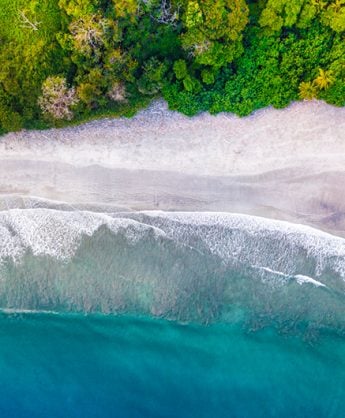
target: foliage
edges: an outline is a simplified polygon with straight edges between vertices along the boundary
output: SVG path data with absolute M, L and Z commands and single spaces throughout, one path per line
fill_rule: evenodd
M 284 107 L 294 100 L 319 98 L 339 106 L 345 106 L 345 0 L 83 0 L 0 0 L 0 132 L 33 127 L 46 127 L 56 123 L 73 123 L 108 114 L 130 114 L 153 98 L 161 94 L 168 102 L 170 107 L 190 115 L 207 110 L 213 113 L 225 111 L 246 115 L 263 106 Z
M 182 17 L 185 26 L 181 35 L 182 43 L 182 47 L 192 56 L 195 63 L 201 66 L 209 66 L 218 69 L 233 61 L 242 51 L 242 33 L 248 22 L 248 6 L 244 0 L 194 0 L 192 1 L 185 1 L 185 8 Z
M 318 91 L 317 87 L 314 82 L 309 81 L 307 82 L 301 82 L 300 86 L 299 87 L 299 95 L 301 99 L 308 100 L 312 100 L 316 98 L 317 96 Z
M 330 70 L 326 71 L 320 68 L 319 70 L 319 74 L 314 81 L 315 84 L 319 89 L 324 90 L 328 88 L 333 84 L 335 80 L 334 79 L 332 70 Z

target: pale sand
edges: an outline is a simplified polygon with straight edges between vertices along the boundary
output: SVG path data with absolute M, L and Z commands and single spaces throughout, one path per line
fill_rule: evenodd
M 167 110 L 165 104 L 160 101 L 131 119 L 106 119 L 67 129 L 13 133 L 0 138 L 0 192 L 3 208 L 31 205 L 34 201 L 13 199 L 13 196 L 35 196 L 67 202 L 73 206 L 84 207 L 97 203 L 104 211 L 103 204 L 125 209 L 201 210 L 241 212 L 309 224 L 345 237 L 345 109 L 335 108 L 320 102 L 296 103 L 284 110 L 267 109 L 242 119 L 226 114 L 215 116 L 204 114 L 191 119 Z

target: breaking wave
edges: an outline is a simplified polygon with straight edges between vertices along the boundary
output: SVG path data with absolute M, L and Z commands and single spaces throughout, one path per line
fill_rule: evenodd
M 41 209 L 17 209 L 0 212 L 0 308 L 4 311 L 39 311 L 62 312 L 131 313 L 157 316 L 180 321 L 195 321 L 206 323 L 217 321 L 242 322 L 251 330 L 274 324 L 283 332 L 316 333 L 321 330 L 331 329 L 341 333 L 345 330 L 345 240 L 309 227 L 244 215 L 221 213 L 196 213 L 132 212 L 107 214 L 84 211 L 64 211 Z

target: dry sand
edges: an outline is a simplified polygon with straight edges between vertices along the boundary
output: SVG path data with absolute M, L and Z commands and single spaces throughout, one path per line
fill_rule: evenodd
M 68 203 L 72 207 L 89 207 L 96 204 L 103 210 L 105 205 L 128 209 L 142 210 L 147 209 L 201 211 L 206 210 L 240 212 L 309 224 L 345 237 L 345 109 L 335 108 L 320 102 L 296 103 L 284 110 L 265 109 L 243 119 L 227 114 L 212 116 L 204 114 L 190 119 L 168 109 L 161 100 L 131 119 L 108 119 L 92 122 L 78 127 L 56 130 L 12 133 L 0 138 L 0 200 L 3 208 L 45 204 L 27 197 L 32 196 Z

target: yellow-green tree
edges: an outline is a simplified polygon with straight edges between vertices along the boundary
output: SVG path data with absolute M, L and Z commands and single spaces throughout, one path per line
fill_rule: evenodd
M 314 82 L 317 87 L 321 90 L 324 90 L 331 86 L 334 82 L 335 80 L 333 76 L 333 72 L 330 70 L 327 71 L 320 68 L 319 71 L 319 75 L 315 78 Z
M 115 9 L 116 15 L 119 18 L 123 18 L 129 16 L 130 18 L 134 18 L 139 12 L 140 8 L 140 4 L 139 0 L 113 0 L 114 5 Z
M 330 26 L 333 30 L 340 33 L 345 31 L 345 0 L 335 0 L 328 4 L 328 6 L 325 10 L 322 16 L 323 18 L 323 22 Z
M 59 0 L 59 7 L 66 12 L 69 16 L 73 16 L 78 17 L 87 14 L 91 14 L 96 12 L 97 8 L 97 0 Z
M 317 15 L 327 6 L 324 0 L 268 0 L 265 5 L 262 11 L 259 22 L 261 26 L 275 32 L 280 30 L 284 27 L 291 27 L 295 25 L 301 27 L 306 27 L 314 18 Z
M 307 82 L 301 82 L 299 86 L 299 97 L 304 100 L 312 100 L 316 98 L 317 96 L 318 91 L 317 87 L 314 82 L 309 81 Z

